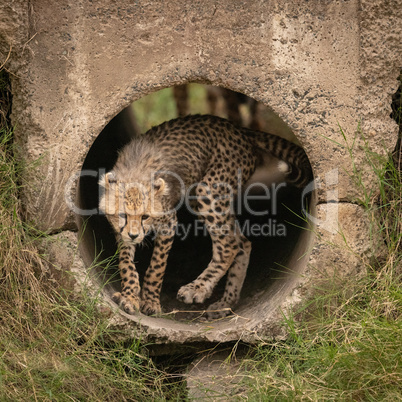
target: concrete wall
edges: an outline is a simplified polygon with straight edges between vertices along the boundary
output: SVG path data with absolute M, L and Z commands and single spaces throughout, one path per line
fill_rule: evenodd
M 399 2 L 361 2 L 361 9 L 358 1 L 300 1 L 246 2 L 242 1 L 162 2 L 99 1 L 95 2 L 37 1 L 11 3 L 2 14 L 1 31 L 5 31 L 2 42 L 2 61 L 12 45 L 12 56 L 8 67 L 12 73 L 14 95 L 13 120 L 17 125 L 16 136 L 29 160 L 43 159 L 25 193 L 29 215 L 44 229 L 57 231 L 70 223 L 69 211 L 64 201 L 64 187 L 72 172 L 79 171 L 90 145 L 108 121 L 131 102 L 154 90 L 186 81 L 208 82 L 240 91 L 272 107 L 290 126 L 303 144 L 310 157 L 315 174 L 319 176 L 337 166 L 351 172 L 349 156 L 336 142 L 343 143 L 338 124 L 351 142 L 360 121 L 373 150 L 381 153 L 395 145 L 396 125 L 389 119 L 391 96 L 396 89 L 396 79 L 400 66 L 400 26 L 393 15 Z M 356 192 L 349 182 L 341 186 L 340 199 L 352 199 Z
M 67 183 L 73 200 L 76 187 L 70 177 L 79 172 L 90 146 L 109 120 L 135 100 L 155 90 L 181 83 L 196 81 L 225 87 L 242 92 L 269 106 L 291 127 L 308 154 L 316 177 L 321 178 L 317 191 L 318 214 L 323 217 L 336 204 L 343 211 L 332 224 L 343 222 L 347 225 L 360 214 L 350 202 L 359 196 L 359 190 L 349 176 L 352 172 L 352 165 L 339 127 L 352 145 L 359 124 L 371 150 L 384 155 L 395 146 L 398 126 L 389 118 L 391 97 L 397 88 L 397 77 L 402 65 L 400 0 L 290 1 L 253 2 L 236 0 L 167 2 L 163 1 L 70 1 L 19 0 L 0 5 L 0 61 L 5 60 L 11 51 L 6 66 L 12 77 L 13 103 L 12 119 L 16 126 L 15 137 L 28 164 L 34 163 L 27 173 L 28 184 L 22 194 L 28 218 L 41 229 L 51 233 L 75 228 L 74 217 L 65 200 Z M 315 241 L 309 264 L 332 267 L 339 257 L 337 252 L 320 254 L 321 246 L 334 235 L 324 230 L 321 241 Z M 363 143 L 359 135 L 353 145 L 357 151 L 354 162 L 370 188 L 376 186 L 361 149 Z M 361 254 L 365 254 L 370 244 L 361 245 L 359 235 L 350 227 L 350 238 Z M 341 256 L 343 266 L 358 267 L 359 262 Z M 287 291 L 294 295 L 297 286 Z

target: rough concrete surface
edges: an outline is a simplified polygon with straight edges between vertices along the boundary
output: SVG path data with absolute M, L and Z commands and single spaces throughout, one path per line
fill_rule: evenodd
M 188 368 L 185 376 L 187 384 L 189 399 L 197 401 L 208 400 L 216 401 L 239 400 L 246 398 L 247 387 L 242 386 L 241 382 L 247 374 L 245 368 L 241 366 L 243 355 L 237 353 L 231 349 L 230 351 L 221 351 L 209 354 L 205 353 L 194 361 Z
M 72 174 L 79 171 L 90 145 L 108 121 L 131 102 L 156 89 L 187 81 L 203 81 L 240 91 L 270 106 L 289 124 L 308 152 L 315 174 L 320 176 L 336 167 L 350 171 L 352 167 L 339 130 L 340 124 L 350 144 L 361 120 L 371 149 L 382 153 L 393 146 L 396 140 L 396 125 L 389 119 L 391 96 L 396 90 L 396 79 L 400 65 L 400 25 L 392 10 L 398 10 L 399 1 L 362 2 L 362 12 L 358 1 L 304 2 L 278 1 L 261 3 L 236 1 L 172 2 L 136 2 L 124 1 L 72 2 L 68 0 L 53 2 L 37 0 L 30 2 L 10 2 L 3 5 L 1 49 L 3 61 L 12 45 L 10 68 L 15 96 L 13 104 L 13 122 L 17 124 L 16 137 L 29 161 L 43 160 L 31 174 L 31 186 L 24 193 L 29 216 L 46 230 L 57 230 L 70 224 L 70 211 L 64 199 L 64 189 Z M 357 191 L 342 170 L 340 198 L 351 199 Z M 363 167 L 363 156 L 357 155 L 357 163 Z
M 325 225 L 321 237 L 310 236 L 300 240 L 297 246 L 311 251 L 304 261 L 295 263 L 296 276 L 271 287 L 262 295 L 254 295 L 240 306 L 238 317 L 211 324 L 195 323 L 188 324 L 140 316 L 131 319 L 123 313 L 113 316 L 113 323 L 157 342 L 223 341 L 243 338 L 254 342 L 260 336 L 284 335 L 278 326 L 280 311 L 300 300 L 315 280 L 314 266 L 320 270 L 333 269 L 346 273 L 360 271 L 362 257 L 370 252 L 369 234 L 360 228 L 367 224 L 360 208 L 352 204 L 361 191 L 351 177 L 353 165 L 344 143 L 353 144 L 355 166 L 361 172 L 368 188 L 374 188 L 375 182 L 365 159 L 363 141 L 356 133 L 359 124 L 370 150 L 384 155 L 395 146 L 398 126 L 389 118 L 391 97 L 397 88 L 397 79 L 401 66 L 401 48 L 402 26 L 400 18 L 401 0 L 377 1 L 363 0 L 246 2 L 241 0 L 164 2 L 102 0 L 94 2 L 63 0 L 50 2 L 42 0 L 3 2 L 0 6 L 0 66 L 4 62 L 12 80 L 13 102 L 12 121 L 16 125 L 15 138 L 29 167 L 26 174 L 27 184 L 22 195 L 28 219 L 41 229 L 51 233 L 75 228 L 74 215 L 66 199 L 75 200 L 77 176 L 93 142 L 111 118 L 134 101 L 155 90 L 186 82 L 203 82 L 240 91 L 272 108 L 291 128 L 308 153 L 316 179 L 320 178 L 316 200 L 318 216 L 323 216 L 324 208 L 337 206 L 339 214 L 331 221 L 335 231 Z M 336 234 L 339 222 L 355 254 L 341 247 L 336 252 L 327 242 L 343 238 Z

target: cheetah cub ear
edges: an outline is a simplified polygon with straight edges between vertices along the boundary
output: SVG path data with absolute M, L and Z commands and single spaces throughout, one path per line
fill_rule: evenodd
M 114 172 L 108 172 L 100 178 L 99 183 L 100 186 L 106 188 L 111 184 L 115 184 L 117 181 Z
M 114 184 L 118 181 L 117 180 L 113 171 L 112 171 L 105 174 L 105 185 Z
M 152 182 L 152 187 L 155 192 L 155 194 L 159 194 L 166 195 L 167 193 L 167 188 L 165 180 L 161 178 L 157 178 L 156 180 Z

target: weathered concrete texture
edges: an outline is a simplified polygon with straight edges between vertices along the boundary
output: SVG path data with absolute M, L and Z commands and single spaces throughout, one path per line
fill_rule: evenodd
M 46 261 L 49 270 L 47 274 L 50 279 L 57 286 L 63 289 L 74 290 L 80 295 L 89 279 L 87 270 L 79 254 L 77 243 L 77 237 L 76 233 L 69 231 L 64 231 L 55 235 L 46 237 L 38 241 L 38 249 L 40 250 L 42 258 Z M 87 288 L 95 290 L 94 283 Z
M 17 1 L 7 2 L 5 1 L 0 3 L 0 66 L 4 66 L 8 69 L 16 71 L 28 62 L 30 54 L 28 46 L 30 35 L 32 32 L 29 20 L 29 7 L 26 1 L 16 0 Z
M 70 211 L 65 201 L 65 188 L 71 176 L 79 171 L 89 147 L 106 123 L 129 103 L 156 89 L 187 81 L 209 82 L 243 92 L 272 107 L 290 126 L 306 148 L 317 177 L 333 169 L 340 169 L 340 199 L 352 199 L 358 192 L 345 173 L 351 171 L 351 164 L 338 125 L 342 127 L 348 141 L 352 143 L 359 121 L 363 120 L 363 129 L 372 150 L 382 153 L 392 148 L 396 140 L 396 125 L 389 119 L 391 94 L 396 88 L 396 79 L 399 63 L 401 30 L 396 11 L 401 1 L 362 2 L 362 12 L 357 0 L 296 2 L 284 0 L 261 3 L 226 0 L 222 2 L 138 2 L 122 1 L 72 2 L 68 0 L 53 2 L 37 0 L 29 2 L 16 2 L 3 6 L 2 22 L 1 59 L 6 59 L 9 46 L 13 46 L 12 62 L 8 65 L 12 74 L 14 95 L 13 120 L 17 125 L 16 136 L 28 161 L 42 160 L 31 172 L 24 196 L 28 215 L 44 230 L 55 230 L 72 225 Z M 356 163 L 363 169 L 364 156 L 357 154 Z M 325 197 L 325 186 L 319 190 L 319 198 Z M 370 186 L 372 181 L 367 173 L 367 182 Z
M 241 366 L 242 359 L 245 353 L 237 353 L 235 348 L 234 350 L 206 353 L 194 361 L 189 367 L 185 376 L 187 384 L 188 396 L 190 400 L 199 401 L 222 401 L 247 399 L 247 387 L 242 386 L 242 382 L 247 374 L 245 368 Z
M 360 114 L 361 128 L 371 147 L 377 149 L 382 147 L 392 151 L 387 145 L 383 144 L 383 138 L 387 137 L 393 139 L 396 132 L 394 122 L 389 122 L 391 98 L 400 84 L 396 79 L 399 75 L 402 68 L 402 14 L 396 10 L 402 10 L 402 4 L 401 0 L 387 1 L 379 1 L 361 0 L 361 13 L 362 19 L 360 25 L 360 83 L 358 101 Z M 359 162 L 358 168 L 367 171 L 367 166 Z M 372 178 L 368 170 L 367 175 L 367 182 Z

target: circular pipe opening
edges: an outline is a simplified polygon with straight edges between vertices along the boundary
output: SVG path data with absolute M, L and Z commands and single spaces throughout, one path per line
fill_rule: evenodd
M 255 193 L 253 200 L 247 199 L 248 209 L 243 195 L 239 196 L 236 208 L 239 225 L 252 243 L 252 251 L 247 274 L 235 313 L 242 317 L 266 316 L 282 303 L 293 287 L 305 264 L 305 259 L 300 258 L 306 253 L 311 239 L 310 232 L 304 229 L 302 190 L 281 183 L 270 187 L 272 191 L 265 197 Z M 110 121 L 94 142 L 88 153 L 82 168 L 83 173 L 79 181 L 78 203 L 83 210 L 97 210 L 99 201 L 98 179 L 101 174 L 112 169 L 117 159 L 118 151 L 136 135 L 154 125 L 173 118 L 182 113 L 177 97 L 174 103 L 173 89 L 169 89 L 171 102 L 166 102 L 166 94 L 158 95 L 164 99 L 165 112 L 159 121 L 146 121 L 145 116 L 155 105 L 146 97 L 125 109 Z M 178 289 L 196 278 L 206 267 L 211 257 L 211 241 L 200 221 L 183 207 L 178 212 L 179 221 L 185 230 L 177 233 L 169 258 L 161 294 L 162 310 L 177 320 L 185 321 L 197 318 L 208 305 L 219 299 L 223 292 L 226 278 L 222 279 L 205 305 L 186 305 L 175 299 Z M 87 266 L 91 266 L 100 284 L 109 295 L 121 289 L 117 266 L 115 234 L 104 216 L 94 213 L 79 220 L 81 236 L 81 254 Z M 250 125 L 255 123 L 252 110 L 258 110 L 260 129 L 283 137 L 294 142 L 298 142 L 287 125 L 269 109 L 242 95 L 238 95 L 238 108 Z M 228 100 L 219 95 L 220 88 L 209 87 L 216 99 L 209 100 L 209 90 L 199 84 L 191 84 L 197 94 L 204 90 L 204 102 L 196 109 L 189 112 L 211 113 L 205 109 L 205 104 L 215 102 L 214 114 L 231 118 L 219 102 L 227 106 Z M 137 250 L 135 259 L 141 282 L 152 254 L 151 241 Z M 270 168 L 266 166 L 261 177 L 267 182 L 272 180 Z M 303 202 L 312 204 L 310 199 Z

